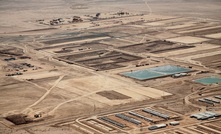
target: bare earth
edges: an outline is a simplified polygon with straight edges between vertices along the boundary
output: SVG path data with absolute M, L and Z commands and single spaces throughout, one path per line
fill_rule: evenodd
M 119 1 L 115 0 L 104 1 L 98 0 L 83 0 L 79 1 L 67 0 L 22 0 L 18 1 L 12 0 L 0 0 L 0 108 L 0 133 L 5 134 L 86 134 L 122 133 L 137 134 L 151 133 L 156 134 L 170 134 L 174 133 L 185 134 L 221 134 L 221 120 L 218 115 L 221 114 L 220 99 L 214 96 L 221 96 L 221 90 L 220 82 L 207 85 L 196 81 L 196 80 L 209 77 L 221 79 L 221 15 L 221 0 L 204 0 L 200 1 L 192 0 L 123 0 Z M 160 74 L 165 76 L 141 80 L 123 75 L 123 73 L 149 69 L 168 65 L 191 69 L 186 73 L 174 73 L 177 75 L 169 74 L 174 70 L 160 70 Z M 213 112 L 217 115 L 202 121 L 190 117 L 190 115 L 208 111 Z M 145 107 L 169 116 L 165 118 L 144 111 Z M 168 124 L 165 128 L 152 131 L 148 129 L 151 125 Z M 142 76 L 145 72 L 149 75 L 159 75 L 159 70 L 153 70 L 148 73 L 144 71 L 138 75 Z M 180 121 L 178 126 L 168 125 L 174 121 Z M 202 102 L 198 100 L 208 98 L 214 101 Z M 139 117 L 130 113 L 131 111 L 140 115 Z M 118 114 L 128 117 L 123 119 Z

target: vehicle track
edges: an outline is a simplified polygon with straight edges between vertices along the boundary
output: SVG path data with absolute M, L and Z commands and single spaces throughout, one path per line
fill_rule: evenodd
M 59 82 L 63 79 L 65 75 L 63 75 L 59 77 L 55 82 L 53 86 L 49 89 L 47 91 L 44 95 L 35 102 L 26 108 L 25 107 L 25 111 L 24 109 L 23 112 L 21 113 L 23 113 L 28 110 L 30 110 L 30 108 L 37 105 L 41 102 L 50 94 L 54 87 L 55 88 Z
M 147 4 L 147 0 L 142 0 L 144 1 L 146 6 L 147 6 L 149 11 L 148 10 L 150 16 L 151 14 L 152 16 L 152 10 L 148 3 Z

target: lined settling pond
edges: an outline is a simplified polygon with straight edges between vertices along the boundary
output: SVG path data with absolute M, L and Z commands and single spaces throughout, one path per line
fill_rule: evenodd
M 167 66 L 163 66 L 151 68 L 143 70 L 134 71 L 121 73 L 121 75 L 132 78 L 139 80 L 145 80 L 152 79 L 156 78 L 163 77 L 179 73 L 191 72 L 193 70 L 186 68 L 170 65 L 165 65 Z
M 207 85 L 214 84 L 216 84 L 221 83 L 221 78 L 213 77 L 207 77 L 209 78 L 204 78 L 195 80 L 195 82 Z

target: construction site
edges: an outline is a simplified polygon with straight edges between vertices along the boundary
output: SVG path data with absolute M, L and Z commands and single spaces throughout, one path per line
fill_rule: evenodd
M 71 9 L 76 10 L 89 10 L 92 14 L 72 14 L 65 10 L 63 16 L 59 13 L 53 17 L 45 17 L 39 16 L 35 19 L 20 22 L 27 23 L 26 28 L 15 27 L 10 30 L 7 26 L 0 23 L 0 29 L 5 32 L 0 32 L 0 107 L 0 133 L 5 134 L 110 134 L 221 134 L 221 28 L 220 15 L 217 19 L 190 15 L 183 15 L 159 14 L 161 10 L 157 8 L 160 4 L 156 2 L 141 1 L 135 4 L 141 6 L 136 8 L 136 12 L 120 10 L 113 12 L 97 11 L 85 4 L 72 4 Z M 57 1 L 51 5 L 51 13 L 54 7 L 59 7 L 61 3 Z M 122 7 L 130 8 L 133 2 L 129 3 Z M 149 9 L 145 13 L 137 10 L 144 10 Z M 120 1 L 119 5 L 126 3 Z M 221 10 L 219 5 L 216 10 Z M 152 10 L 156 8 L 156 13 Z M 216 5 L 221 4 L 217 1 Z

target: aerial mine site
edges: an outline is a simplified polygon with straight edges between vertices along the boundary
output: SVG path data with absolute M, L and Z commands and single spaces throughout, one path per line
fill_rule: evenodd
M 0 0 L 0 134 L 125 134 L 221 134 L 221 10 L 221 0 L 77 0 Z

